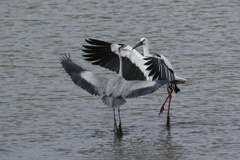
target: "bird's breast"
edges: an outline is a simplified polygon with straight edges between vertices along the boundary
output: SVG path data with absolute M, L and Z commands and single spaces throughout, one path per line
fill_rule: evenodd
M 118 76 L 118 77 L 109 81 L 107 85 L 106 94 L 108 96 L 116 97 L 121 96 L 123 88 L 124 80 L 121 76 Z

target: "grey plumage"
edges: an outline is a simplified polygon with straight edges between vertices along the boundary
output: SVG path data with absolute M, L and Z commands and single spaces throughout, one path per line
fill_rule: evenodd
M 106 96 L 106 95 L 102 97 L 102 100 L 104 104 L 110 107 L 112 106 L 119 107 L 125 103 L 126 103 L 126 100 L 124 98 L 120 97 L 114 97 Z
M 121 51 L 125 50 L 126 45 L 120 44 L 110 44 L 108 51 L 110 50 L 117 55 L 119 55 L 119 62 L 118 60 L 119 67 L 118 71 L 119 73 L 117 77 L 113 79 L 108 79 L 104 77 L 98 76 L 90 72 L 76 64 L 72 61 L 70 55 L 65 55 L 60 59 L 62 66 L 71 78 L 74 83 L 93 95 L 103 95 L 102 101 L 106 105 L 113 108 L 114 118 L 114 131 L 117 136 L 122 136 L 123 132 L 122 131 L 120 113 L 120 106 L 124 104 L 127 101 L 123 98 L 133 98 L 152 93 L 165 84 L 169 83 L 169 80 L 146 81 L 140 81 L 136 80 L 132 81 L 128 81 L 123 78 L 123 72 Z M 119 126 L 116 125 L 115 111 L 115 107 L 118 107 Z M 101 50 L 105 50 L 107 48 L 97 47 Z
M 168 83 L 168 87 L 172 88 L 177 94 L 180 90 L 177 85 L 179 83 L 184 83 L 186 80 L 180 77 L 176 76 L 174 72 L 171 63 L 163 55 L 157 54 L 153 56 L 148 53 L 141 54 L 135 50 L 131 50 L 143 45 L 143 41 L 148 44 L 147 38 L 142 38 L 142 41 L 133 48 L 128 45 L 128 51 L 127 49 L 123 55 L 122 53 L 122 62 L 124 65 L 122 66 L 123 70 L 123 77 L 127 80 L 168 80 L 176 83 Z M 92 62 L 93 65 L 98 65 L 105 68 L 109 69 L 118 73 L 119 71 L 119 59 L 117 53 L 112 51 L 111 48 L 112 43 L 90 38 L 85 41 L 90 45 L 83 45 L 84 49 L 81 50 L 86 53 L 82 56 L 88 61 Z M 131 53 L 135 54 L 134 57 Z
M 172 82 L 167 84 L 168 96 L 164 102 L 160 110 L 160 114 L 163 112 L 165 103 L 169 98 L 169 103 L 167 120 L 167 124 L 169 124 L 170 102 L 171 104 L 172 94 L 173 90 L 176 93 L 181 92 L 177 85 L 178 84 L 186 82 L 186 79 L 180 77 L 175 74 L 172 66 L 169 60 L 164 56 L 159 54 L 153 55 L 149 54 L 148 41 L 146 38 L 141 38 L 139 43 L 132 48 L 131 46 L 126 46 L 125 49 L 120 56 L 122 57 L 123 68 L 123 77 L 127 80 L 146 80 L 150 81 L 159 80 L 168 80 Z M 99 65 L 102 67 L 109 69 L 118 73 L 120 71 L 120 67 L 118 59 L 118 52 L 113 52 L 111 48 L 112 47 L 112 43 L 107 42 L 90 38 L 85 40 L 89 45 L 83 45 L 82 51 L 86 53 L 83 56 L 86 60 L 91 62 L 95 65 Z M 143 54 L 141 54 L 134 49 L 139 46 L 143 46 Z M 151 92 L 151 88 L 147 89 L 146 88 L 141 91 L 146 92 L 148 91 Z M 139 94 L 133 91 L 131 95 L 137 95 Z
M 71 55 L 64 55 L 60 60 L 63 67 L 68 74 L 71 78 L 74 83 L 91 94 L 94 95 L 104 95 L 102 99 L 104 104 L 110 107 L 118 107 L 124 104 L 127 101 L 123 98 L 134 98 L 155 92 L 157 89 L 166 84 L 170 82 L 166 80 L 148 81 L 138 81 L 136 80 L 132 81 L 128 81 L 126 80 L 120 75 L 113 79 L 108 79 L 104 77 L 95 75 L 92 73 L 81 67 L 73 62 L 70 56 Z

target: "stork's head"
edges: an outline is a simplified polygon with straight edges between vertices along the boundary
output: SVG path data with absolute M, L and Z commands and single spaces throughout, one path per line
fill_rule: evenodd
M 148 40 L 145 38 L 141 38 L 139 43 L 132 48 L 134 49 L 140 46 L 145 45 L 145 46 L 148 45 Z

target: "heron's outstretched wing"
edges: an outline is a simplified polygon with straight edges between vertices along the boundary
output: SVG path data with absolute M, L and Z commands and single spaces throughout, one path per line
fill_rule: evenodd
M 158 80 L 156 81 L 126 81 L 124 85 L 123 84 L 122 96 L 128 98 L 134 98 L 145 95 L 150 94 L 154 92 L 162 86 L 170 82 L 167 80 Z
M 108 81 L 105 77 L 101 77 L 97 76 L 83 68 L 76 64 L 71 60 L 70 54 L 68 55 L 64 55 L 60 60 L 62 66 L 71 78 L 74 83 L 91 94 L 94 95 L 99 95 L 104 94 L 106 86 Z
M 91 61 L 93 65 L 100 65 L 100 66 L 116 72 L 118 73 L 119 71 L 119 55 L 111 50 L 111 47 L 112 43 L 94 39 L 86 39 L 86 42 L 90 44 L 91 45 L 83 45 L 84 49 L 81 50 L 87 54 L 83 55 L 87 61 Z M 143 56 L 138 52 L 136 50 L 132 50 L 132 47 L 128 46 L 127 45 L 126 49 L 121 51 L 123 67 L 123 77 L 127 80 L 146 80 L 148 76 L 148 71 L 146 71 L 146 66 L 144 66 L 144 61 L 140 61 L 143 60 Z

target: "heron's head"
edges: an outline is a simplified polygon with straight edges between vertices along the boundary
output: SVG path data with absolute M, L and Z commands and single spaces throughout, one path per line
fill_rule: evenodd
M 118 44 L 118 51 L 120 55 L 121 53 L 121 51 L 125 49 L 124 48 L 127 46 L 124 44 Z
M 121 47 L 119 47 L 119 52 L 122 48 L 123 49 L 127 46 L 124 44 L 117 44 Z
M 114 52 L 118 52 L 124 48 L 125 47 L 127 46 L 124 44 L 113 44 L 115 43 L 111 44 L 111 51 Z
M 119 44 L 120 47 L 118 48 L 121 49 L 125 47 L 127 46 L 124 44 Z
M 139 43 L 132 48 L 135 49 L 140 46 L 145 45 L 149 44 L 148 43 L 148 40 L 145 38 L 141 38 Z

